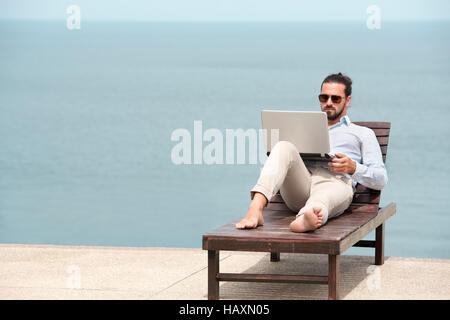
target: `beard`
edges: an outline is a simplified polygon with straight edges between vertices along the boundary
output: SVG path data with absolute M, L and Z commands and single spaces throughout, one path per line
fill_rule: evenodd
M 334 120 L 338 119 L 341 115 L 345 108 L 341 108 L 343 109 L 338 113 L 334 107 L 328 105 L 323 108 L 324 113 L 325 112 L 326 112 L 328 120 L 334 121 Z

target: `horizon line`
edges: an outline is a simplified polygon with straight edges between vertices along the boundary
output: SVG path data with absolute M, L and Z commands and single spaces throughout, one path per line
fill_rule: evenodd
M 314 22 L 318 23 L 322 22 L 366 22 L 366 19 L 331 19 L 323 20 L 325 19 L 307 20 L 153 20 L 131 19 L 101 19 L 83 18 L 83 21 L 96 22 L 134 22 L 177 23 L 310 23 Z M 66 21 L 66 18 L 60 18 L 56 19 L 52 18 L 34 18 L 16 17 L 12 18 L 8 17 L 0 17 L 0 21 L 33 21 L 62 22 Z M 450 18 L 436 19 L 422 19 L 383 19 L 383 22 L 450 22 Z

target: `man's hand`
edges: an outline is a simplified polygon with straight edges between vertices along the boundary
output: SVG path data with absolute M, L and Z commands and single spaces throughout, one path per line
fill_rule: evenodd
M 339 173 L 346 173 L 351 175 L 355 172 L 356 168 L 356 162 L 355 162 L 345 155 L 343 154 L 338 153 L 334 155 L 337 156 L 331 160 L 333 161 L 328 163 L 328 164 L 331 169 L 332 172 Z

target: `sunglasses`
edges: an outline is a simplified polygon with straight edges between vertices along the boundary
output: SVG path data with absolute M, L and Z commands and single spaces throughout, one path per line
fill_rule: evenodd
M 323 103 L 327 102 L 330 97 L 332 99 L 330 100 L 334 103 L 339 103 L 341 102 L 343 97 L 335 95 L 332 95 L 330 96 L 326 94 L 321 94 L 317 97 L 319 97 L 319 101 Z

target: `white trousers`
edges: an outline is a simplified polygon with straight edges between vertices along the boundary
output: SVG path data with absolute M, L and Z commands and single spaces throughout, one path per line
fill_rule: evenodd
M 285 141 L 280 141 L 275 145 L 266 161 L 256 184 L 250 192 L 252 200 L 256 191 L 262 194 L 269 200 L 279 191 L 288 208 L 293 211 L 298 213 L 297 217 L 301 215 L 309 208 L 318 206 L 322 208 L 323 220 L 322 225 L 326 223 L 328 219 L 339 215 L 345 211 L 352 202 L 353 194 L 353 188 L 351 179 L 336 175 L 324 168 L 313 168 L 309 170 L 305 165 L 297 149 L 292 143 Z

